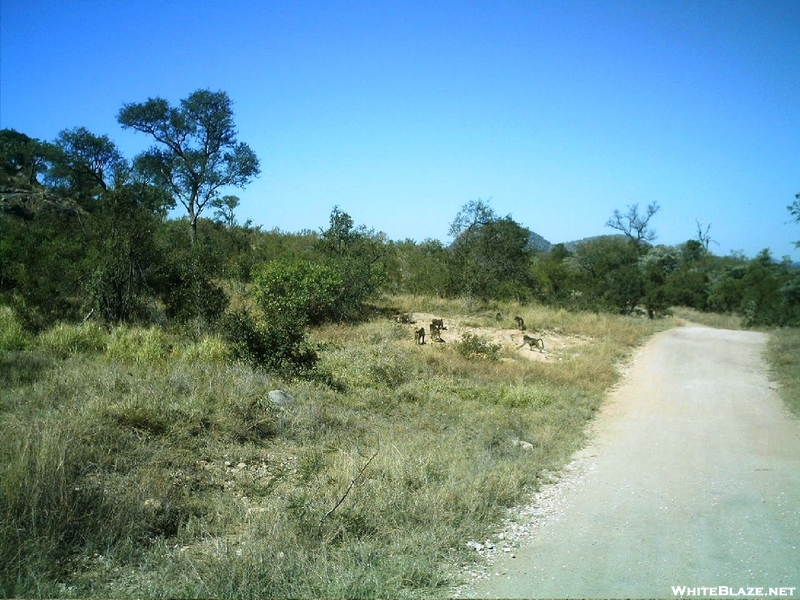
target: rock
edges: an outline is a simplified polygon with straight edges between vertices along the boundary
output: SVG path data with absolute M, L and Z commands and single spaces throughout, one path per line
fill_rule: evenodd
M 480 543 L 475 541 L 470 540 L 472 541 L 467 542 L 467 546 L 474 549 L 479 552 L 483 551 L 484 546 Z
M 524 440 L 514 439 L 512 441 L 512 445 L 526 451 L 532 451 L 534 448 L 533 444 Z
M 269 392 L 269 399 L 272 405 L 277 408 L 281 408 L 294 403 L 295 401 L 294 397 L 282 390 L 273 390 Z

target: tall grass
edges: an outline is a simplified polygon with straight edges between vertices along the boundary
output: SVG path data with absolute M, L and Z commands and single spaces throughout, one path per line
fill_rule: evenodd
M 771 374 L 781 386 L 781 396 L 794 416 L 800 416 L 800 329 L 794 328 L 782 328 L 770 331 L 770 336 L 767 353 L 767 358 L 771 367 Z
M 20 381 L 0 389 L 0 578 L 2 595 L 44 596 L 233 597 L 446 597 L 453 583 L 454 564 L 475 559 L 465 541 L 488 537 L 508 507 L 524 500 L 546 474 L 559 469 L 582 442 L 584 429 L 632 348 L 667 323 L 588 314 L 580 315 L 520 305 L 477 306 L 462 302 L 402 298 L 389 301 L 413 310 L 492 323 L 496 312 L 520 313 L 527 321 L 566 335 L 581 335 L 582 343 L 561 361 L 535 362 L 503 350 L 499 360 L 459 350 L 455 344 L 415 346 L 408 329 L 384 317 L 356 326 L 330 326 L 314 331 L 312 340 L 321 347 L 318 368 L 326 377 L 285 382 L 225 360 L 225 347 L 211 338 L 202 349 L 156 331 L 118 329 L 105 337 L 105 352 L 70 353 L 32 381 Z M 275 387 L 288 391 L 296 401 L 274 408 L 267 396 Z M 514 443 L 515 439 L 531 442 L 527 450 Z

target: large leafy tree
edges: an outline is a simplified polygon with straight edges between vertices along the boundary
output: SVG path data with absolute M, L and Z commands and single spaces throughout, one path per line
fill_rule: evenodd
M 336 305 L 334 319 L 345 320 L 356 318 L 360 315 L 366 301 L 372 297 L 384 282 L 386 275 L 385 262 L 386 246 L 383 234 L 378 234 L 362 225 L 357 227 L 349 214 L 335 205 L 330 216 L 328 229 L 322 231 L 314 249 L 327 265 L 340 274 L 343 283 L 340 298 Z
M 0 186 L 14 188 L 31 188 L 39 184 L 38 177 L 45 169 L 45 145 L 37 139 L 28 136 L 13 129 L 2 129 L 0 133 Z
M 451 253 L 450 286 L 451 293 L 477 297 L 483 299 L 497 298 L 522 300 L 527 296 L 532 280 L 529 272 L 532 250 L 529 243 L 530 231 L 514 221 L 510 215 L 502 218 L 496 216 L 488 201 L 478 200 L 466 203 L 451 224 L 450 233 L 455 239 L 450 248 Z
M 639 251 L 633 243 L 619 236 L 610 236 L 592 239 L 579 245 L 576 250 L 574 260 L 577 270 L 578 304 L 585 308 L 614 311 L 629 315 L 645 295 L 645 280 L 639 265 Z
M 48 145 L 49 168 L 46 174 L 46 182 L 57 191 L 82 203 L 86 203 L 97 199 L 99 195 L 125 180 L 129 172 L 128 164 L 114 143 L 107 135 L 97 136 L 83 127 L 70 130 L 63 130 L 52 144 Z
M 259 162 L 254 152 L 247 144 L 238 142 L 233 116 L 232 102 L 224 91 L 197 90 L 181 101 L 179 106 L 173 108 L 164 98 L 150 98 L 146 102 L 125 104 L 116 117 L 122 126 L 150 135 L 158 144 L 138 156 L 134 163 L 135 168 L 156 184 L 167 188 L 186 210 L 191 227 L 192 241 L 196 238 L 198 218 L 206 207 L 211 206 L 225 187 L 243 187 L 260 173 Z

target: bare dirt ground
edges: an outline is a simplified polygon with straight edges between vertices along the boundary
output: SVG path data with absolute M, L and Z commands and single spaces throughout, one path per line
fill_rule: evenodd
M 504 349 L 515 351 L 521 358 L 537 361 L 557 361 L 566 356 L 572 349 L 587 343 L 591 338 L 583 336 L 567 335 L 559 331 L 532 328 L 522 331 L 515 326 L 512 316 L 505 316 L 492 327 L 482 327 L 474 324 L 474 318 L 456 316 L 443 320 L 447 330 L 440 332 L 444 343 L 461 340 L 464 332 L 479 336 L 489 342 L 502 345 Z M 409 325 L 409 331 L 422 326 L 426 328 L 426 344 L 438 343 L 430 339 L 428 327 L 432 319 L 441 318 L 434 314 L 417 312 L 410 315 L 414 323 Z M 544 352 L 540 348 L 532 349 L 522 343 L 525 334 L 544 340 Z
M 465 597 L 626 598 L 674 598 L 673 586 L 689 586 L 699 596 L 744 596 L 769 595 L 770 588 L 784 588 L 783 596 L 800 596 L 800 422 L 789 416 L 768 376 L 762 356 L 766 334 L 688 326 L 657 334 L 636 356 L 623 383 L 611 395 L 594 424 L 590 444 L 578 454 L 560 481 L 543 490 L 528 507 L 517 509 L 497 538 L 497 550 L 488 554 L 487 574 L 453 595 Z M 500 545 L 510 531 L 525 531 L 524 539 L 513 547 Z

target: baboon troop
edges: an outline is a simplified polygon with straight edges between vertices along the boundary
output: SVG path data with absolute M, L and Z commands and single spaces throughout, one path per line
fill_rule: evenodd
M 424 327 L 420 327 L 422 328 L 417 329 L 414 331 L 415 339 L 415 343 L 420 344 L 425 344 L 425 338 L 426 332 Z
M 514 316 L 514 320 L 517 324 L 518 328 L 522 331 L 526 330 L 526 328 L 525 323 L 523 318 L 519 316 Z

